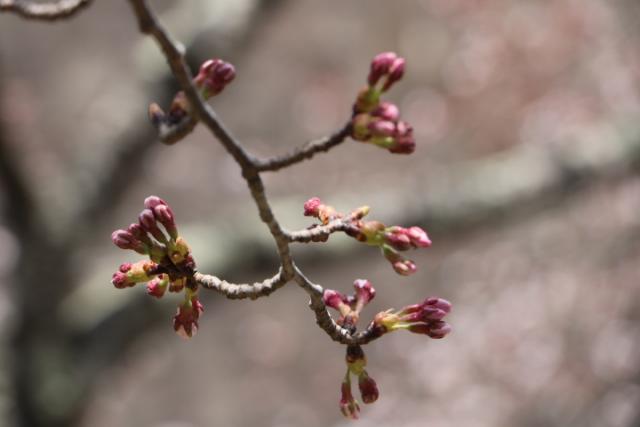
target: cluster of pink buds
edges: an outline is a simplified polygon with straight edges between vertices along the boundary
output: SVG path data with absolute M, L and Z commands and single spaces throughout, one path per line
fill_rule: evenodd
M 144 208 L 138 217 L 138 222 L 132 224 L 126 229 L 120 229 L 113 232 L 111 237 L 114 244 L 122 249 L 129 249 L 148 256 L 150 259 L 132 263 L 123 263 L 112 278 L 112 284 L 117 288 L 131 287 L 138 283 L 147 282 L 146 288 L 149 295 L 158 298 L 162 298 L 166 291 L 178 293 L 184 290 L 185 298 L 174 318 L 174 328 L 179 335 L 190 337 L 197 331 L 198 319 L 203 310 L 202 304 L 197 299 L 197 285 L 192 279 L 195 272 L 195 263 L 187 243 L 178 233 L 173 212 L 165 201 L 156 196 L 148 196 L 144 202 Z
M 202 64 L 196 77 L 194 77 L 193 82 L 200 91 L 202 96 L 205 100 L 220 93 L 235 77 L 235 69 L 233 65 L 220 59 L 209 59 Z M 174 125 L 178 124 L 186 118 L 190 113 L 190 106 L 185 94 L 180 90 L 175 96 L 171 104 L 169 111 L 165 112 L 158 104 L 152 103 L 149 107 L 149 116 L 152 123 L 157 128 L 163 125 Z
M 323 298 L 325 305 L 334 309 L 340 313 L 340 317 L 337 323 L 348 329 L 354 329 L 362 309 L 375 297 L 376 291 L 368 280 L 364 279 L 358 279 L 354 281 L 354 294 L 350 295 L 345 295 L 335 290 L 327 289 L 324 291 Z
M 233 65 L 220 59 L 209 59 L 202 64 L 199 70 L 199 72 L 194 79 L 194 83 L 201 91 L 203 98 L 207 99 L 218 94 L 235 78 L 236 72 Z
M 385 258 L 389 261 L 393 268 L 398 274 L 407 276 L 415 272 L 417 268 L 414 262 L 403 257 L 400 252 L 418 248 L 429 248 L 432 243 L 426 232 L 422 228 L 415 226 L 407 228 L 396 226 L 388 227 L 378 221 L 364 221 L 363 218 L 369 213 L 369 207 L 365 206 L 358 208 L 346 216 L 338 212 L 331 206 L 324 204 L 319 198 L 315 197 L 308 200 L 304 205 L 304 214 L 318 219 L 325 225 L 336 219 L 342 219 L 347 225 L 344 230 L 348 235 L 371 246 L 376 246 L 380 248 Z M 327 240 L 327 235 L 320 235 L 319 240 Z
M 400 113 L 397 105 L 387 102 L 382 102 L 380 98 L 394 83 L 403 77 L 405 66 L 405 60 L 392 52 L 386 52 L 378 55 L 372 60 L 370 72 L 368 78 L 368 86 L 361 90 L 354 105 L 351 136 L 354 140 L 370 143 L 386 149 L 392 153 L 405 154 L 411 154 L 415 149 L 415 142 L 412 128 L 407 122 L 400 120 Z
M 359 416 L 360 408 L 358 402 L 353 396 L 351 389 L 351 376 L 357 377 L 358 381 L 358 385 L 362 400 L 366 404 L 370 404 L 376 401 L 379 396 L 379 391 L 376 382 L 368 373 L 365 369 L 366 365 L 366 357 L 362 349 L 359 345 L 351 345 L 347 347 L 345 360 L 347 365 L 347 370 L 341 386 L 340 410 L 345 417 L 356 420 Z
M 451 303 L 443 298 L 430 297 L 419 304 L 415 304 L 407 306 L 396 312 L 390 310 L 378 313 L 374 318 L 373 325 L 377 333 L 382 334 L 402 329 L 407 330 L 414 333 L 426 335 L 432 338 L 437 339 L 444 338 L 451 330 L 451 326 L 442 319 L 451 311 Z
M 359 232 L 356 238 L 361 241 L 365 242 L 369 245 L 380 247 L 385 258 L 389 261 L 396 272 L 401 275 L 409 275 L 415 272 L 417 268 L 414 262 L 403 257 L 400 252 L 418 248 L 426 248 L 430 247 L 432 243 L 427 234 L 422 228 L 415 226 L 407 228 L 396 226 L 387 227 L 379 221 L 358 221 L 355 225 Z

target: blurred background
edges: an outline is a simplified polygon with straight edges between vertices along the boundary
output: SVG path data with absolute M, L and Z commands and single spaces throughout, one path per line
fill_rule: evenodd
M 398 156 L 350 140 L 313 160 L 263 178 L 276 213 L 286 229 L 300 229 L 310 224 L 302 215 L 303 201 L 317 195 L 340 210 L 370 204 L 370 217 L 391 224 L 424 226 L 435 242 L 431 249 L 410 253 L 420 270 L 410 278 L 398 277 L 377 251 L 338 234 L 325 244 L 293 246 L 295 258 L 314 282 L 347 292 L 355 278 L 369 278 L 379 292 L 363 318 L 436 295 L 453 301 L 453 333 L 441 342 L 399 332 L 366 346 L 370 373 L 378 382 L 382 398 L 363 409 L 359 426 L 436 427 L 623 427 L 640 425 L 640 4 L 635 0 L 364 0 L 354 1 L 270 0 L 152 1 L 164 24 L 187 46 L 192 69 L 211 56 L 233 61 L 238 71 L 235 81 L 211 104 L 250 151 L 261 156 L 284 153 L 310 139 L 330 134 L 344 123 L 374 55 L 392 49 L 408 59 L 407 75 L 388 95 L 415 129 L 418 148 L 412 156 Z M 345 351 L 317 327 L 305 293 L 292 283 L 265 300 L 236 302 L 204 292 L 205 310 L 198 335 L 187 343 L 173 333 L 171 321 L 178 298 L 149 299 L 141 288 L 120 292 L 108 283 L 119 263 L 137 259 L 111 244 L 110 232 L 134 221 L 147 194 L 160 195 L 173 206 L 182 234 L 192 246 L 200 269 L 234 281 L 255 281 L 272 275 L 277 265 L 274 246 L 233 161 L 203 127 L 171 148 L 157 143 L 145 111 L 152 100 L 166 105 L 177 89 L 154 42 L 140 36 L 127 2 L 97 2 L 72 20 L 53 24 L 26 22 L 11 14 L 0 17 L 0 426 L 274 426 L 348 426 L 337 409 Z

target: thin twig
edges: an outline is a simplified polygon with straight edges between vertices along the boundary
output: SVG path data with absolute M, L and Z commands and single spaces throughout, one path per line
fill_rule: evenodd
M 349 122 L 338 131 L 331 136 L 322 138 L 317 140 L 311 141 L 287 154 L 264 159 L 259 159 L 256 164 L 257 171 L 275 171 L 302 161 L 306 159 L 310 159 L 317 153 L 322 152 L 326 152 L 330 149 L 342 143 L 348 137 L 351 132 L 351 123 Z
M 174 75 L 178 81 L 196 115 L 212 132 L 237 162 L 243 170 L 254 168 L 254 159 L 237 141 L 221 122 L 212 108 L 204 102 L 192 80 L 193 77 L 184 57 L 184 47 L 172 38 L 152 13 L 144 0 L 129 0 L 132 6 L 139 23 L 140 31 L 153 36 L 160 46 Z
M 353 227 L 352 222 L 352 218 L 341 218 L 334 220 L 325 225 L 316 225 L 311 228 L 306 229 L 293 232 L 285 232 L 289 242 L 300 242 L 304 243 L 326 241 L 331 234 L 340 231 L 346 231 Z
M 248 298 L 253 300 L 263 296 L 267 296 L 274 292 L 288 282 L 284 277 L 282 267 L 274 276 L 263 281 L 251 284 L 237 284 L 228 282 L 215 276 L 197 273 L 194 276 L 195 281 L 201 286 L 207 289 L 213 290 L 223 294 L 230 299 L 243 299 Z
M 62 0 L 45 3 L 34 3 L 30 1 L 20 0 L 0 0 L 0 11 L 6 11 L 13 12 L 26 19 L 46 21 L 55 21 L 61 19 L 69 18 L 89 6 L 92 0 Z

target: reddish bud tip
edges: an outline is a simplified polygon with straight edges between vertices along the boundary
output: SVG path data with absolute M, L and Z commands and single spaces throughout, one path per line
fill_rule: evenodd
M 340 311 L 341 306 L 344 305 L 347 298 L 346 296 L 339 292 L 331 289 L 325 289 L 323 295 L 323 301 L 326 306 L 333 308 Z
M 319 211 L 321 204 L 322 206 L 322 201 L 317 197 L 313 197 L 305 202 L 304 205 L 304 216 L 308 216 L 317 217 L 319 216 Z
M 346 381 L 343 381 L 341 388 L 340 410 L 343 415 L 347 418 L 355 420 L 359 418 L 359 414 L 360 410 L 358 403 L 353 397 L 350 387 L 350 383 Z
M 173 213 L 171 209 L 168 205 L 158 205 L 153 208 L 153 212 L 155 219 L 163 225 L 166 230 L 173 240 L 175 240 L 178 238 L 178 234 Z
M 397 122 L 399 118 L 400 114 L 398 107 L 394 104 L 389 102 L 381 102 L 377 108 L 370 114 L 375 117 L 376 117 L 393 122 Z
M 157 206 L 162 205 L 167 206 L 167 204 L 164 200 L 157 196 L 153 195 L 152 195 L 145 198 L 144 203 L 144 207 L 147 209 L 152 209 L 156 207 Z
M 187 299 L 184 303 L 179 306 L 173 322 L 174 329 L 178 335 L 184 338 L 190 338 L 197 333 L 198 326 L 198 320 L 204 309 L 203 305 L 198 300 L 197 296 L 193 296 L 191 299 Z
M 369 281 L 365 279 L 358 279 L 354 281 L 354 285 L 356 300 L 358 305 L 363 306 L 369 303 L 374 298 L 376 294 L 375 290 Z
M 385 52 L 379 54 L 374 57 L 371 63 L 370 72 L 368 78 L 368 84 L 371 86 L 375 86 L 378 82 L 384 75 L 388 74 L 393 63 L 398 59 L 396 54 L 393 52 Z
M 364 372 L 358 377 L 358 384 L 363 402 L 366 404 L 370 404 L 376 401 L 379 397 L 379 393 L 377 385 L 375 381 L 368 375 L 366 371 L 362 371 Z

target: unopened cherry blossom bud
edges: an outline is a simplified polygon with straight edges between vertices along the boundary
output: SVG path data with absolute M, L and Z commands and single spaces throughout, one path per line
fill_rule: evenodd
M 447 322 L 441 321 L 434 321 L 430 322 L 427 322 L 412 324 L 408 326 L 408 330 L 413 333 L 426 335 L 434 339 L 439 339 L 443 338 L 450 333 L 452 328 Z
M 392 66 L 398 58 L 394 52 L 385 52 L 379 54 L 374 57 L 371 63 L 370 72 L 368 78 L 368 84 L 371 86 L 375 86 L 381 78 L 389 73 Z
M 431 247 L 432 243 L 426 232 L 422 228 L 415 226 L 408 228 L 407 232 L 412 244 L 417 247 Z
M 141 254 L 145 254 L 147 253 L 146 249 L 141 241 L 136 238 L 130 231 L 120 229 L 113 232 L 111 236 L 112 242 L 117 246 L 122 249 L 130 249 L 135 251 Z
M 194 83 L 202 90 L 202 94 L 205 99 L 207 99 L 221 92 L 235 77 L 236 73 L 233 65 L 220 59 L 210 59 L 203 63 L 200 68 L 198 74 L 194 79 Z
M 398 81 L 403 77 L 405 68 L 405 62 L 404 58 L 397 57 L 399 58 L 395 58 L 389 68 L 387 78 L 382 88 L 382 92 L 387 91 L 394 83 Z
M 359 314 L 362 310 L 364 306 L 370 302 L 376 295 L 376 291 L 368 280 L 364 279 L 358 279 L 354 281 L 355 297 L 356 302 L 355 306 L 354 311 Z
M 112 275 L 112 279 L 111 282 L 116 288 L 121 289 L 125 288 L 130 286 L 130 284 L 125 273 L 118 271 Z
M 122 288 L 132 286 L 138 283 L 150 281 L 153 276 L 157 274 L 158 265 L 157 263 L 147 260 L 132 263 L 125 263 L 120 266 L 118 271 L 112 275 L 112 284 L 117 288 Z
M 144 201 L 144 208 L 149 209 L 153 209 L 157 206 L 162 205 L 168 206 L 168 205 L 164 200 L 157 196 L 153 195 L 146 197 Z
M 398 154 L 412 154 L 415 150 L 415 141 L 413 135 L 413 129 L 407 122 L 401 121 L 396 124 L 396 135 L 392 144 L 387 148 L 390 152 Z
M 411 275 L 417 271 L 417 267 L 413 261 L 405 259 L 396 261 L 392 265 L 394 270 L 399 274 L 405 276 Z
M 163 243 L 167 243 L 168 241 L 166 237 L 162 231 L 158 228 L 155 217 L 154 212 L 150 209 L 144 209 L 139 215 L 138 219 L 141 226 L 145 231 L 149 233 L 157 240 Z
M 174 316 L 173 323 L 174 329 L 178 335 L 184 338 L 190 338 L 197 333 L 198 325 L 198 319 L 205 309 L 198 299 L 197 294 L 190 297 L 188 296 L 182 304 L 178 308 L 176 315 Z
M 165 274 L 161 274 L 156 277 L 147 283 L 146 288 L 147 294 L 156 298 L 161 298 L 165 293 L 168 287 L 169 283 L 169 277 Z
M 351 392 L 351 386 L 350 381 L 348 377 L 349 374 L 347 372 L 347 378 L 342 382 L 341 387 L 341 398 L 339 403 L 341 412 L 345 417 L 351 419 L 355 420 L 359 418 L 359 414 L 360 410 L 358 403 L 354 398 Z
M 358 377 L 358 384 L 362 399 L 365 404 L 370 404 L 376 401 L 379 397 L 379 393 L 377 385 L 373 378 L 372 379 L 364 369 L 363 371 Z
M 145 244 L 149 246 L 153 245 L 152 241 L 144 230 L 139 223 L 131 223 L 127 229 L 133 236 Z
M 161 223 L 173 241 L 178 238 L 178 233 L 173 213 L 171 209 L 168 205 L 158 205 L 153 208 L 153 213 L 156 220 Z
M 322 201 L 317 197 L 313 197 L 305 202 L 304 207 L 304 216 L 308 216 L 317 217 L 319 216 L 319 209 L 322 204 Z
M 389 137 L 394 136 L 396 130 L 396 126 L 394 122 L 388 120 L 378 119 L 373 119 L 369 124 L 369 129 L 371 133 L 374 137 Z
M 325 289 L 323 295 L 323 301 L 325 305 L 334 309 L 338 310 L 343 317 L 345 317 L 351 313 L 351 308 L 347 302 L 347 297 L 341 293 L 337 291 L 330 289 Z
M 384 238 L 385 242 L 396 250 L 401 251 L 409 250 L 412 246 L 412 242 L 410 237 L 407 232 L 407 230 L 402 227 L 394 226 L 386 229 L 384 233 Z
M 394 104 L 389 102 L 381 102 L 375 110 L 370 114 L 375 117 L 376 117 L 393 122 L 397 122 L 399 118 L 400 114 L 398 107 Z

